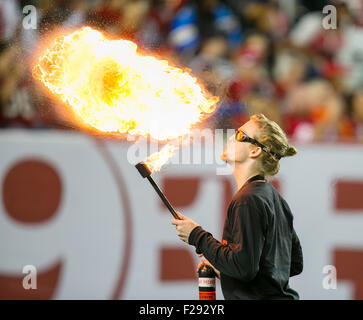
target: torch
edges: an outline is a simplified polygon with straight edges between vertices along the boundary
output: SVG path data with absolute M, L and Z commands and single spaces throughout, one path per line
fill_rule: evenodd
M 147 164 L 143 162 L 139 162 L 139 163 L 135 165 L 136 169 L 138 170 L 140 174 L 143 178 L 147 178 L 150 183 L 153 187 L 161 199 L 168 209 L 175 219 L 180 219 L 176 212 L 166 197 L 151 176 L 152 173 Z

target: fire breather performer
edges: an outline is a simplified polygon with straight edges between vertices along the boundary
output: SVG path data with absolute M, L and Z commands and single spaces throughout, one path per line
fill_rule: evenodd
M 296 149 L 289 145 L 285 133 L 276 123 L 268 119 L 261 113 L 253 116 L 230 137 L 221 158 L 232 166 L 234 176 L 238 189 L 229 206 L 224 227 L 223 239 L 221 243 L 195 222 L 179 213 L 180 220 L 174 219 L 171 223 L 176 226 L 178 236 L 182 240 L 196 247 L 196 251 L 204 256 L 203 262 L 212 266 L 220 279 L 223 293 L 225 299 L 299 299 L 298 293 L 289 286 L 289 278 L 301 273 L 303 269 L 303 257 L 300 242 L 293 226 L 293 215 L 287 203 L 272 185 L 266 180 L 265 176 L 273 176 L 278 173 L 280 166 L 279 159 L 297 154 Z
M 193 126 L 215 110 L 218 98 L 210 95 L 188 71 L 169 65 L 168 61 L 146 55 L 137 50 L 137 45 L 131 41 L 110 39 L 100 31 L 87 27 L 83 27 L 68 34 L 57 36 L 40 55 L 33 69 L 33 75 L 61 105 L 67 108 L 78 125 L 104 134 L 127 133 L 168 142 L 161 151 L 152 155 L 142 163 L 136 164 L 140 174 L 148 179 L 175 218 L 179 217 L 150 175 L 161 168 L 172 155 L 176 147 L 172 142 L 187 134 Z M 276 174 L 279 168 L 279 158 L 296 154 L 295 148 L 289 146 L 285 134 L 276 124 L 262 116 L 255 116 L 238 130 L 227 146 L 223 159 L 233 166 L 235 178 L 239 188 L 230 205 L 224 233 L 224 242 L 220 243 L 194 222 L 180 214 L 181 220 L 176 219 L 171 222 L 177 226 L 179 238 L 197 247 L 198 252 L 203 253 L 220 275 L 225 298 L 298 298 L 298 294 L 288 287 L 288 277 L 302 272 L 302 254 L 299 242 L 292 225 L 292 215 L 287 204 L 264 177 Z

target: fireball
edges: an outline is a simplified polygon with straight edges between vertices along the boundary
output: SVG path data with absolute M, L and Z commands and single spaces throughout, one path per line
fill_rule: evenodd
M 192 125 L 200 121 L 215 110 L 218 98 L 210 95 L 188 71 L 169 65 L 168 61 L 145 55 L 139 52 L 135 43 L 121 39 L 117 40 L 109 39 L 100 32 L 89 27 L 85 27 L 66 35 L 57 37 L 51 46 L 42 54 L 33 70 L 33 76 L 41 82 L 56 97 L 71 108 L 81 121 L 101 132 L 108 133 L 129 133 L 134 135 L 149 136 L 157 140 L 169 140 L 178 138 L 188 133 Z M 167 148 L 169 154 L 171 149 Z

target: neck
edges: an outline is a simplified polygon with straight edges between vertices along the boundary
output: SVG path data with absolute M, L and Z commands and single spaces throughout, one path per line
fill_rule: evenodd
M 249 179 L 254 176 L 260 174 L 258 171 L 250 167 L 248 167 L 245 165 L 237 163 L 234 163 L 233 170 L 234 179 L 235 179 L 238 189 L 240 189 L 248 180 Z

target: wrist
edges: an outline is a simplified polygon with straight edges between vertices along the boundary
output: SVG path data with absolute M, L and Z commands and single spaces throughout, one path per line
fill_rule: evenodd
M 192 245 L 196 246 L 196 242 L 198 231 L 198 230 L 202 229 L 200 225 L 196 225 L 191 231 L 188 238 L 188 242 L 191 246 Z

